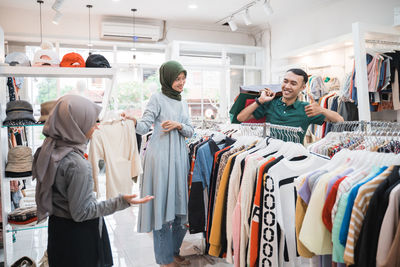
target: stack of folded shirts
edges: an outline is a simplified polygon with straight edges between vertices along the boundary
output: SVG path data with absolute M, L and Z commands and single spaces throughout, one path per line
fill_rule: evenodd
M 37 216 L 36 207 L 23 207 L 25 208 L 20 208 L 16 209 L 8 214 L 8 221 L 10 224 L 21 225 L 27 225 L 36 224 L 37 218 Z

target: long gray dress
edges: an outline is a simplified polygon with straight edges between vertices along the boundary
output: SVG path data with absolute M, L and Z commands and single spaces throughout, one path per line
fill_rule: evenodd
M 138 228 L 138 232 L 149 232 L 153 230 L 160 230 L 163 224 L 174 221 L 175 216 L 181 216 L 183 222 L 187 222 L 187 207 L 188 199 L 187 180 L 189 169 L 188 151 L 185 142 L 185 137 L 191 137 L 194 131 L 189 118 L 188 106 L 185 100 L 179 101 L 170 98 L 161 93 L 155 93 L 151 97 L 141 120 L 137 121 L 136 132 L 143 135 L 147 133 L 154 123 L 154 130 L 145 153 L 143 173 L 141 180 L 141 196 L 151 195 L 156 196 L 154 200 L 139 206 Z M 179 121 L 182 125 L 182 130 L 178 131 L 176 129 L 166 133 L 162 131 L 161 123 L 167 120 Z

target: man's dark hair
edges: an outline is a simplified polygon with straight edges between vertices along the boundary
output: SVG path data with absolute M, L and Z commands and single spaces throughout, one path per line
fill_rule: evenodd
M 290 69 L 286 72 L 293 72 L 295 74 L 303 77 L 304 83 L 307 83 L 308 79 L 308 75 L 307 74 L 304 70 L 297 68 L 292 68 L 294 69 Z

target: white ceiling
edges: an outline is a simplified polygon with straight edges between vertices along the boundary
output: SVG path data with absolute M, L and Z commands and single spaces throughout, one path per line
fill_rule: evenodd
M 87 14 L 88 12 L 86 5 L 91 3 L 93 6 L 91 13 L 106 16 L 132 16 L 131 8 L 138 8 L 136 16 L 144 18 L 161 19 L 173 22 L 190 22 L 194 24 L 217 25 L 216 22 L 230 15 L 244 6 L 254 1 L 251 0 L 143 0 L 139 1 L 127 0 L 121 0 L 117 1 L 109 0 L 88 0 L 84 1 L 80 0 L 65 0 L 60 11 L 64 13 L 76 13 Z M 270 20 L 295 14 L 301 12 L 310 11 L 310 7 L 320 6 L 336 0 L 269 0 L 275 12 L 269 19 L 263 11 L 261 2 L 257 4 L 249 9 L 250 16 L 253 22 L 253 26 L 265 27 Z M 0 0 L 0 16 L 2 11 L 6 11 L 5 7 L 11 7 L 31 10 L 37 12 L 39 8 L 36 0 Z M 52 11 L 51 7 L 55 0 L 44 0 L 43 11 Z M 198 9 L 188 9 L 188 3 L 197 3 Z M 239 15 L 235 20 L 240 25 L 245 25 Z

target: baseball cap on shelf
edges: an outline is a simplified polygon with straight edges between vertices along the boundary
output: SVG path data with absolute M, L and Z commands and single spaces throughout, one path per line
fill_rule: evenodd
M 7 63 L 11 66 L 31 66 L 30 62 L 26 54 L 19 52 L 12 52 L 6 56 L 5 61 Z
M 49 42 L 43 42 L 41 46 L 41 50 L 39 50 L 35 53 L 33 62 L 33 66 L 59 66 L 60 62 L 59 58 L 55 51 L 54 50 L 53 45 Z
M 110 64 L 109 63 L 105 57 L 99 54 L 90 54 L 86 61 L 86 67 L 97 68 L 111 68 Z
M 72 52 L 64 55 L 60 64 L 60 67 L 85 67 L 85 61 L 81 55 L 77 53 Z

